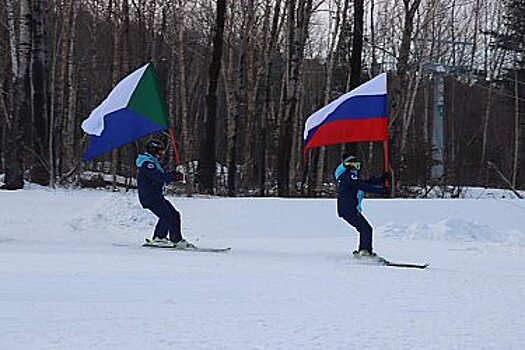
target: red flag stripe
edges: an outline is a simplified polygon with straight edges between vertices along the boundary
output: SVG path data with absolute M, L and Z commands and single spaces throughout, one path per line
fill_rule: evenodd
M 371 119 L 349 120 L 336 120 L 325 124 L 318 128 L 307 144 L 305 146 L 305 151 L 311 148 L 335 144 L 356 142 L 373 141 L 384 141 L 388 139 L 388 123 L 387 118 L 369 118 Z

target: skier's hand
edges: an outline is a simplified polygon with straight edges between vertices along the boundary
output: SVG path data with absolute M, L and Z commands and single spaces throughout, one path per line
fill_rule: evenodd
M 184 177 L 184 174 L 178 171 L 173 171 L 172 174 L 175 182 L 176 181 L 183 181 Z
M 391 178 L 390 172 L 389 171 L 385 171 L 382 175 L 381 177 L 383 181 L 388 180 Z

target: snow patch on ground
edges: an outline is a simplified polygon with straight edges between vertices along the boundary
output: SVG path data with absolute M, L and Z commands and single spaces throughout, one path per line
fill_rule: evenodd
M 357 242 L 356 232 L 336 215 L 334 199 L 226 198 L 196 198 L 168 197 L 182 214 L 184 235 L 189 239 L 210 246 L 232 245 L 232 251 L 225 254 L 209 254 L 148 249 L 139 246 L 143 238 L 151 235 L 156 220 L 153 214 L 140 208 L 135 192 L 123 193 L 89 190 L 48 189 L 32 186 L 22 191 L 0 191 L 0 349 L 19 350 L 40 349 L 185 350 L 320 349 L 457 349 L 522 349 L 525 342 L 525 306 L 523 302 L 525 251 L 523 240 L 525 200 L 365 200 L 365 214 L 375 229 L 375 248 L 382 256 L 400 262 L 431 262 L 430 268 L 422 271 L 360 265 L 349 257 Z
M 503 231 L 498 231 L 488 225 L 480 224 L 471 220 L 453 219 L 449 219 L 433 223 L 397 224 L 391 223 L 377 228 L 378 235 L 392 239 L 400 239 L 405 240 L 409 239 L 418 240 L 426 240 L 452 242 L 482 242 L 499 243 L 514 246 L 525 247 L 525 232 L 514 229 Z

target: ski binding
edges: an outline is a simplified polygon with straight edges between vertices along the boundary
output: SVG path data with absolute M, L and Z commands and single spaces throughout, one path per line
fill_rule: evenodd
M 177 248 L 171 245 L 160 245 L 154 244 L 152 240 L 145 238 L 145 243 L 141 246 L 151 248 L 159 248 L 168 250 L 181 251 L 207 252 L 226 252 L 231 250 L 231 247 L 218 248 L 202 247 L 196 247 L 196 246 L 184 248 Z
M 404 263 L 392 262 L 384 258 L 377 255 L 371 256 L 363 256 L 359 255 L 355 250 L 352 254 L 354 258 L 362 260 L 373 265 L 392 267 L 407 268 L 424 269 L 430 265 L 428 263 L 424 264 Z

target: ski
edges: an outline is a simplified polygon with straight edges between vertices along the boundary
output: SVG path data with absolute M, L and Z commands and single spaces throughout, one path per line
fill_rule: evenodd
M 353 252 L 352 254 L 354 258 L 361 260 L 371 265 L 377 266 L 381 266 L 401 268 L 405 268 L 424 269 L 430 265 L 428 263 L 424 264 L 404 263 L 392 262 L 384 258 L 379 256 L 369 257 L 363 257 L 357 254 L 357 252 Z
M 143 247 L 154 248 L 177 251 L 182 251 L 203 252 L 213 252 L 218 253 L 223 252 L 227 252 L 231 250 L 231 247 L 218 248 L 202 247 L 191 247 L 180 249 L 182 248 L 176 248 L 172 246 L 164 246 L 154 245 L 150 239 L 146 239 L 145 243 L 142 245 Z
M 403 263 L 401 263 L 387 262 L 383 265 L 386 266 L 391 267 L 406 268 L 424 269 L 430 265 L 428 263 L 424 264 Z

